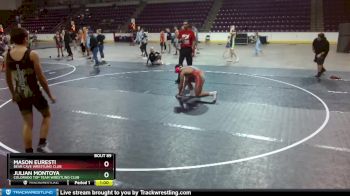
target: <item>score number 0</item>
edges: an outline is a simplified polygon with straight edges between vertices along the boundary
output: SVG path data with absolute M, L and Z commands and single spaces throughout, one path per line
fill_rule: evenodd
M 104 162 L 104 167 L 107 167 L 105 168 L 109 167 L 109 162 L 107 161 Z M 105 172 L 104 175 L 105 178 L 108 178 L 109 176 L 109 172 Z

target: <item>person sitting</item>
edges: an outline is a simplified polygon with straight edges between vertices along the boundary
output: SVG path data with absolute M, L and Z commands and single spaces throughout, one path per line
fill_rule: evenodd
M 150 61 L 151 65 L 163 65 L 162 59 L 161 61 L 162 55 L 157 51 L 155 51 L 153 47 L 151 47 L 149 57 L 148 55 L 148 59 L 146 65 L 150 65 L 149 64 Z

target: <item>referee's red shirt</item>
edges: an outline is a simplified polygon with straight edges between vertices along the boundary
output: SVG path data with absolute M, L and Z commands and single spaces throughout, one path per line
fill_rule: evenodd
M 195 40 L 195 35 L 193 31 L 191 30 L 181 30 L 179 33 L 178 39 L 182 41 L 181 44 L 181 48 L 192 48 L 193 43 Z

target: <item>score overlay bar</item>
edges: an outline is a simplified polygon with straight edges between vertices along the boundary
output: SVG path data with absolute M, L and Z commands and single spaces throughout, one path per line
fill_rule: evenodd
M 94 185 L 95 180 L 116 180 L 116 174 L 115 170 L 116 162 L 116 157 L 114 153 L 107 153 L 63 154 L 19 154 L 8 154 L 7 159 L 7 178 L 12 185 L 18 185 L 23 183 L 23 185 L 65 185 L 69 184 L 84 185 Z

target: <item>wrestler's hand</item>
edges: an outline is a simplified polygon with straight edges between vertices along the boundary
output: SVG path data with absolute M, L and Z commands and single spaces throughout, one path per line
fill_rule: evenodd
M 21 98 L 20 97 L 16 92 L 12 97 L 12 102 L 17 103 L 15 102 L 19 102 Z
M 55 104 L 56 102 L 56 98 L 54 96 L 50 96 L 52 97 L 49 97 L 51 101 L 52 104 Z
M 178 94 L 174 97 L 176 97 L 178 99 L 182 98 L 182 95 Z

